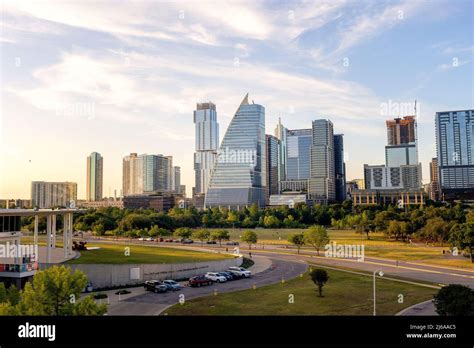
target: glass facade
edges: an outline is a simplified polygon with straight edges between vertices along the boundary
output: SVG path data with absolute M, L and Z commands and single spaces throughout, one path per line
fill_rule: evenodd
M 336 201 L 342 201 L 346 199 L 346 179 L 344 157 L 344 149 L 343 134 L 334 135 L 334 146 L 335 174 L 336 196 Z
M 212 170 L 216 159 L 219 137 L 219 126 L 217 122 L 216 104 L 209 102 L 207 103 L 198 103 L 195 111 L 194 112 L 195 134 L 195 147 L 196 151 L 194 155 L 195 185 L 193 192 L 196 194 L 205 194 L 207 190 Z
M 287 154 L 286 159 L 287 163 L 286 170 L 286 180 L 295 180 L 310 179 L 310 164 L 312 140 L 312 129 L 300 129 L 298 130 L 287 130 L 286 135 L 286 146 Z
M 161 155 L 141 155 L 143 163 L 143 192 L 163 192 L 170 191 L 169 182 L 171 178 L 169 176 L 169 158 Z
M 265 108 L 257 104 L 249 104 L 247 94 L 233 118 L 224 136 L 212 173 L 205 201 L 205 208 L 220 206 L 238 209 L 256 203 L 260 206 L 265 206 L 266 186 L 266 162 L 265 139 Z
M 464 110 L 460 111 L 436 112 L 436 138 L 439 172 L 439 179 L 442 193 L 449 193 L 449 190 L 462 190 L 467 189 L 474 192 L 474 145 L 473 141 L 474 129 L 474 110 Z

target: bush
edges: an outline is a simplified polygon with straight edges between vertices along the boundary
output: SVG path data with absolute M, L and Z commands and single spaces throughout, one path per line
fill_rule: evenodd
M 457 284 L 451 284 L 440 289 L 438 293 L 434 297 L 434 303 L 437 313 L 442 316 L 474 316 L 474 290 L 473 290 L 466 286 Z

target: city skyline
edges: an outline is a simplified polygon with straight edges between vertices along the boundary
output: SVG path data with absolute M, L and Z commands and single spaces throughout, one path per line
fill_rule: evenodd
M 446 2 L 366 2 L 355 7 L 343 1 L 304 5 L 295 1 L 277 9 L 270 3 L 234 3 L 231 7 L 208 3 L 197 9 L 185 3 L 160 3 L 164 10 L 158 14 L 150 10 L 157 3 L 138 3 L 134 15 L 119 5 L 96 4 L 96 11 L 88 11 L 88 6 L 79 3 L 4 5 L 2 37 L 2 91 L 0 196 L 4 198 L 29 198 L 32 181 L 69 181 L 78 183 L 78 199 L 86 198 L 86 173 L 83 160 L 94 150 L 105 158 L 103 173 L 103 196 L 110 196 L 122 187 L 122 158 L 131 152 L 146 153 L 168 153 L 181 168 L 181 182 L 186 185 L 188 198 L 194 185 L 193 155 L 194 145 L 192 114 L 196 104 L 210 100 L 216 104 L 220 127 L 226 129 L 242 95 L 248 92 L 266 108 L 266 134 L 272 134 L 279 117 L 288 129 L 310 128 L 311 121 L 321 118 L 331 119 L 344 138 L 347 180 L 363 177 L 363 163 L 384 163 L 384 153 L 378 150 L 386 141 L 385 120 L 413 114 L 413 103 L 417 99 L 420 116 L 418 120 L 419 160 L 423 165 L 423 183 L 429 182 L 429 163 L 435 155 L 435 112 L 472 109 L 473 102 L 469 84 L 473 50 L 467 18 L 473 6 L 467 1 L 458 1 L 455 6 L 446 6 Z M 123 23 L 108 23 L 101 11 L 112 11 Z M 335 38 L 332 43 L 324 37 Z M 219 33 L 212 29 L 221 26 Z

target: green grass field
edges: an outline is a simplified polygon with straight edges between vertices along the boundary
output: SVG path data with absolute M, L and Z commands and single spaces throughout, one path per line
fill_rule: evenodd
M 100 247 L 100 249 L 84 251 L 80 251 L 81 255 L 78 259 L 75 259 L 65 262 L 69 264 L 92 264 L 96 263 L 107 264 L 116 264 L 171 263 L 181 263 L 196 262 L 213 261 L 231 257 L 230 255 L 214 253 L 209 253 L 184 249 L 179 249 L 148 246 L 143 246 L 120 244 L 88 244 L 87 247 Z M 130 252 L 129 256 L 125 255 L 126 247 L 128 247 Z
M 308 274 L 283 283 L 268 286 L 260 288 L 208 296 L 187 301 L 183 305 L 178 304 L 171 307 L 162 314 L 169 315 L 372 315 L 373 307 L 372 276 L 357 275 L 335 270 L 327 270 L 330 278 L 323 289 L 323 298 L 318 297 L 317 289 Z M 377 315 L 393 315 L 405 308 L 417 303 L 431 299 L 433 295 L 438 290 L 435 289 L 378 278 L 377 283 Z M 399 294 L 403 294 L 403 303 L 398 302 Z M 294 295 L 294 303 L 289 303 L 290 295 Z
M 365 247 L 365 252 L 366 256 L 377 257 L 398 260 L 418 262 L 441 266 L 445 266 L 457 268 L 474 269 L 474 264 L 472 264 L 468 258 L 454 258 L 447 254 L 443 255 L 443 250 L 448 250 L 449 246 L 427 246 L 423 244 L 411 244 L 400 241 L 390 240 L 382 233 L 371 233 L 368 241 L 365 235 L 359 234 L 352 230 L 328 230 L 330 240 L 340 244 L 363 244 Z M 281 244 L 290 244 L 287 240 L 289 235 L 295 233 L 301 233 L 305 229 L 255 229 L 258 235 L 258 246 L 264 245 Z M 232 240 L 238 241 L 242 233 L 245 229 L 240 229 L 228 229 Z

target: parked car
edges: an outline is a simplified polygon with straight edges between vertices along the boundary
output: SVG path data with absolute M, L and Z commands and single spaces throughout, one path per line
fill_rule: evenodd
M 238 246 L 239 244 L 239 242 L 227 242 L 226 245 L 231 246 Z
M 226 281 L 230 281 L 236 279 L 237 279 L 232 273 L 228 272 L 218 272 L 218 275 L 223 276 L 228 280 Z
M 145 281 L 144 286 L 145 290 L 150 291 L 152 291 L 156 293 L 162 293 L 167 292 L 168 288 L 164 283 L 158 280 L 148 280 L 150 281 Z
M 210 285 L 214 282 L 203 275 L 198 275 L 200 276 L 195 276 L 190 278 L 188 282 L 190 287 L 199 287 L 203 286 Z
M 165 280 L 164 279 L 163 284 L 165 284 L 168 289 L 168 290 L 177 291 L 181 289 L 181 285 L 177 282 L 173 280 Z
M 215 282 L 222 283 L 227 281 L 227 279 L 226 277 L 215 272 L 207 272 L 205 275 L 205 277 Z
M 207 241 L 206 244 L 217 244 L 216 241 L 212 240 L 211 241 Z
M 150 237 L 146 238 L 146 241 L 154 241 L 154 238 Z
M 174 242 L 173 239 L 167 238 L 169 239 L 165 239 L 164 242 Z
M 190 239 L 181 239 L 180 242 L 184 244 L 190 244 L 194 243 L 194 241 Z
M 229 267 L 229 271 L 236 272 L 238 273 L 239 271 L 245 278 L 251 277 L 251 271 L 249 271 L 242 267 L 232 266 L 234 267 Z

